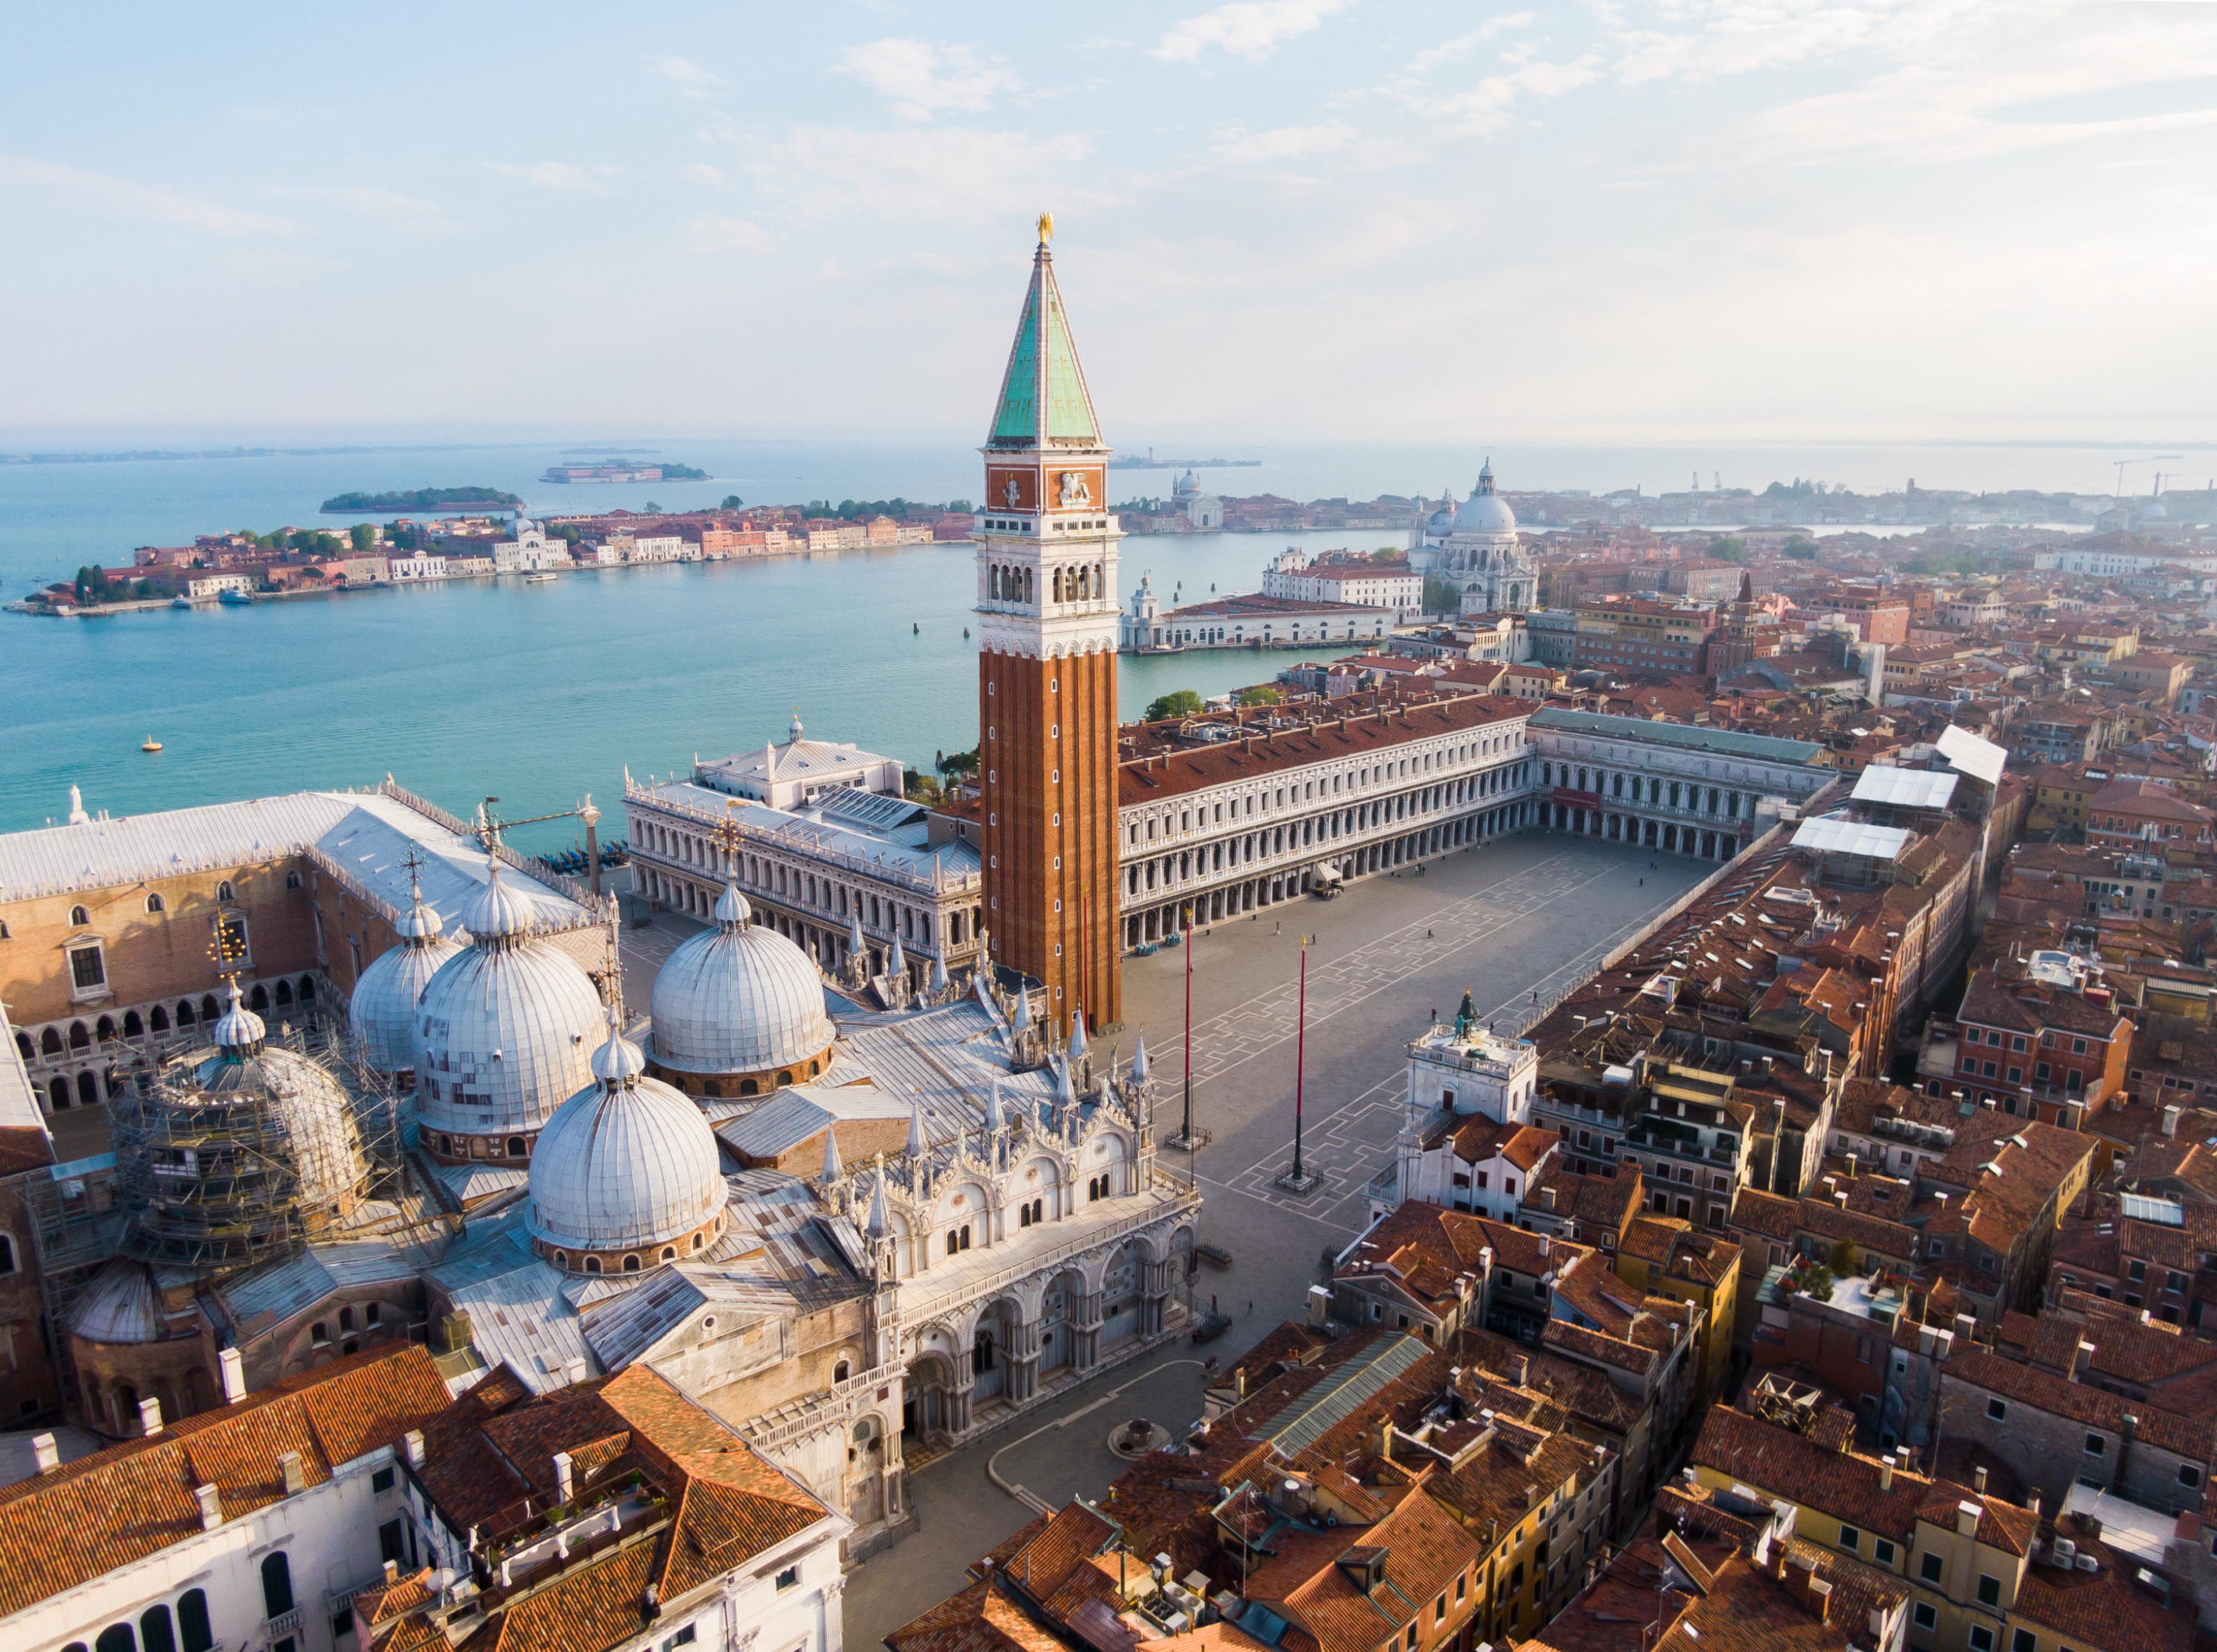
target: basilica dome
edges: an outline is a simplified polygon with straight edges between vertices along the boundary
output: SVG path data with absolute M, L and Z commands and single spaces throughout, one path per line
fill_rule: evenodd
M 824 987 L 818 971 L 796 945 L 768 928 L 752 924 L 748 902 L 728 883 L 714 908 L 714 928 L 680 944 L 659 971 L 651 995 L 650 1070 L 691 1094 L 715 1095 L 757 1095 L 818 1074 L 827 1061 L 837 1032 L 824 1009 Z
M 502 880 L 496 861 L 490 881 L 473 897 L 461 916 L 472 943 L 438 967 L 415 1006 L 413 1052 L 421 1126 L 434 1151 L 447 1157 L 501 1157 L 500 1145 L 540 1127 L 559 1105 L 591 1079 L 591 1053 L 601 1036 L 604 1010 L 593 983 L 574 959 L 534 932 L 530 901 Z M 471 1139 L 485 1143 L 472 1155 Z
M 1514 533 L 1517 525 L 1512 510 L 1495 494 L 1494 479 L 1489 459 L 1471 494 L 1454 514 L 1452 531 L 1457 533 Z
M 612 1025 L 591 1062 L 593 1082 L 563 1104 L 539 1136 L 530 1164 L 530 1230 L 541 1252 L 574 1273 L 633 1272 L 700 1251 L 721 1235 L 727 1198 L 716 1140 L 699 1107 L 678 1091 L 647 1074 L 644 1053 Z
M 382 953 L 362 971 L 349 1002 L 349 1024 L 365 1061 L 372 1069 L 390 1074 L 413 1068 L 415 1011 L 423 991 L 441 966 L 463 949 L 443 936 L 437 913 L 423 904 L 417 890 L 409 910 L 395 926 L 399 942 Z

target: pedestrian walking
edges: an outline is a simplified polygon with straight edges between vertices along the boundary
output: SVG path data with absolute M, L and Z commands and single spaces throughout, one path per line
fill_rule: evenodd
M 1247 1315 L 1251 1317 L 1254 1308 L 1254 1303 L 1252 1299 L 1250 1299 L 1247 1305 Z

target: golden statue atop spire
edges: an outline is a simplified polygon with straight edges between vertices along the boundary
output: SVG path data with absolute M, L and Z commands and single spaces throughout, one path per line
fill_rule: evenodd
M 1051 241 L 1054 229 L 1053 217 L 1050 212 L 1042 211 L 1037 220 L 1037 229 L 1040 243 L 1044 244 Z

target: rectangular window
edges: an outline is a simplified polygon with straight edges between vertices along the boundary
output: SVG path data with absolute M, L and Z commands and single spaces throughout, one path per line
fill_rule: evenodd
M 1991 1607 L 1998 1606 L 2000 1589 L 2000 1579 L 1991 1575 L 1981 1574 L 1977 1587 L 1977 1597 L 1981 1604 Z
M 78 948 L 70 952 L 73 987 L 79 991 L 89 991 L 105 984 L 104 962 L 100 947 L 95 945 Z
M 394 1487 L 396 1480 L 396 1472 L 394 1468 L 387 1467 L 374 1471 L 372 1477 L 372 1494 L 379 1494 L 391 1491 Z
M 2020 1628 L 2013 1631 L 2011 1646 L 2011 1652 L 2037 1652 L 2038 1645 L 2037 1636 L 2033 1631 Z
M 1852 1553 L 1859 1552 L 1860 1533 L 1858 1529 L 1843 1524 L 1839 1530 L 1838 1546 L 1843 1551 Z
M 2105 1438 L 2098 1433 L 2089 1432 L 2085 1436 L 2084 1449 L 2086 1455 L 2097 1457 L 2105 1455 Z
M 1994 1631 L 1985 1625 L 1974 1625 L 1969 1629 L 1967 1643 L 1971 1652 L 1994 1652 Z
M 1872 1558 L 1879 1565 L 1891 1568 L 1896 1557 L 1896 1546 L 1892 1541 L 1880 1538 L 1873 1540 Z
M 1921 1577 L 1924 1582 L 1936 1585 L 1942 1583 L 1944 1567 L 1942 1556 L 1938 1552 L 1928 1552 L 1921 1557 L 1920 1566 Z
M 799 1580 L 799 1567 L 796 1565 L 779 1571 L 775 1577 L 775 1588 L 779 1592 L 795 1587 Z
M 1930 1630 L 1936 1628 L 1936 1609 L 1929 1604 L 1918 1603 L 1913 1606 L 1913 1621 L 1916 1626 L 1921 1629 Z
M 1998 1398 L 1988 1398 L 1986 1408 L 1986 1414 L 1988 1419 L 1997 1422 L 2006 1422 L 2008 1413 L 2008 1407 L 2006 1402 Z
M 661 1642 L 661 1652 L 675 1652 L 675 1649 L 695 1643 L 697 1638 L 697 1625 L 688 1624 Z

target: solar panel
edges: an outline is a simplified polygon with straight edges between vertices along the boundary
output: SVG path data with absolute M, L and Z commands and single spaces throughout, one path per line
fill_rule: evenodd
M 1332 1428 L 1424 1357 L 1425 1345 L 1414 1337 L 1404 1335 L 1355 1358 L 1280 1416 L 1277 1426 L 1251 1435 L 1250 1438 L 1273 1442 L 1291 1457 L 1308 1449 Z
M 879 830 L 888 830 L 910 823 L 923 812 L 921 806 L 905 798 L 893 795 L 866 792 L 852 787 L 827 788 L 816 799 L 817 806 L 824 816 Z

